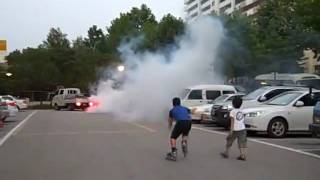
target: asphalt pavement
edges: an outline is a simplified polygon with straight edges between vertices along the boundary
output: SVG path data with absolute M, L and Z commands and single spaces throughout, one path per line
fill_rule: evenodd
M 110 114 L 43 110 L 45 111 L 28 111 L 21 113 L 13 120 L 12 125 L 0 130 L 0 180 L 106 180 L 124 180 L 128 179 L 139 180 L 154 180 L 174 179 L 183 180 L 204 179 L 231 180 L 235 179 L 258 180 L 320 180 L 320 157 L 300 150 L 294 151 L 295 147 L 283 148 L 280 140 L 276 144 L 264 137 L 250 137 L 248 144 L 248 160 L 244 162 L 235 159 L 239 154 L 235 143 L 229 159 L 222 159 L 219 154 L 225 147 L 225 132 L 201 125 L 194 125 L 189 142 L 189 154 L 188 158 L 183 158 L 180 152 L 178 162 L 166 161 L 164 157 L 169 149 L 168 139 L 169 131 L 166 124 L 166 120 L 133 122 L 128 122 L 124 120 L 115 118 Z M 307 145 L 320 143 L 319 139 L 314 139 L 307 141 Z M 303 142 L 309 137 L 299 139 Z

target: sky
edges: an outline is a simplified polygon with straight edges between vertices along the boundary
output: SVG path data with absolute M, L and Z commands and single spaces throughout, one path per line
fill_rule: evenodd
M 101 29 L 105 30 L 112 20 L 119 16 L 120 13 L 129 11 L 133 7 L 139 7 L 143 4 L 146 4 L 156 16 L 157 20 L 161 19 L 164 15 L 169 13 L 177 17 L 184 17 L 183 4 L 184 0 L 101 0 L 0 0 L 0 39 L 7 40 L 8 49 L 7 53 L 17 49 L 22 49 L 28 47 L 36 47 L 44 41 L 51 27 L 59 27 L 62 31 L 64 33 L 68 34 L 68 39 L 72 40 L 79 36 L 86 36 L 88 30 L 92 25 L 96 25 Z

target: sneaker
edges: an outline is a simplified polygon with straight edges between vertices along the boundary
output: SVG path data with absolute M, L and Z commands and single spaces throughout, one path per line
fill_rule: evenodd
M 223 152 L 224 153 L 220 153 L 221 156 L 226 159 L 229 158 L 229 155 Z
M 246 157 L 239 156 L 237 159 L 237 160 L 246 161 Z

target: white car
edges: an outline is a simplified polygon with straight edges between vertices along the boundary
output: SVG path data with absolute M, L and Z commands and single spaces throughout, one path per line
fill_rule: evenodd
M 1 110 L 2 111 L 6 113 L 10 116 L 16 116 L 17 112 L 18 114 L 18 109 L 15 102 L 14 101 L 6 100 L 1 97 L 0 96 Z
M 285 136 L 288 131 L 308 131 L 308 126 L 313 120 L 313 109 L 317 101 L 320 96 L 320 91 L 314 91 L 311 93 L 308 91 L 288 91 L 274 98 L 267 102 L 262 105 L 252 108 L 244 108 L 243 110 L 245 114 L 245 123 L 247 127 L 247 130 L 254 131 L 266 131 L 270 137 L 280 138 Z
M 16 97 L 9 95 L 5 95 L 1 96 L 3 99 L 16 102 L 17 108 L 20 110 L 29 108 L 28 107 L 28 105 L 26 100 L 24 99 L 17 99 Z
M 234 98 L 235 97 L 241 97 L 245 95 L 241 93 L 237 93 L 235 94 L 225 94 L 220 96 L 212 102 L 213 103 L 203 105 L 190 107 L 190 109 L 192 109 L 196 108 L 196 113 L 192 115 L 192 119 L 194 120 L 203 121 L 210 121 L 212 120 L 211 115 L 211 111 L 213 106 L 217 104 L 222 104 L 227 102 L 231 102 Z

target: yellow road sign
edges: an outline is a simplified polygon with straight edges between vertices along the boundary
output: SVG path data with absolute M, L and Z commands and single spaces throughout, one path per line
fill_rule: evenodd
M 7 47 L 6 40 L 0 40 L 0 51 L 6 51 L 7 49 Z

